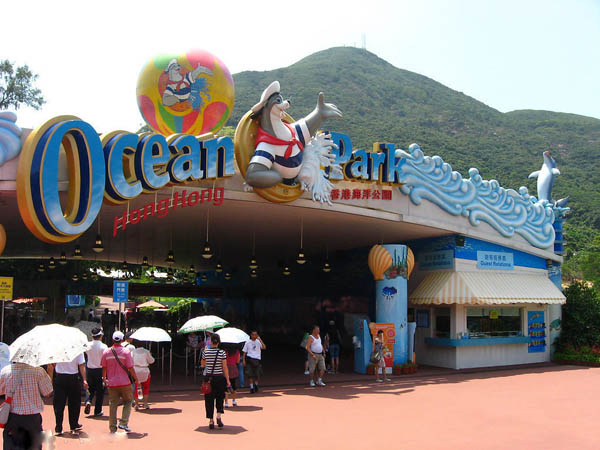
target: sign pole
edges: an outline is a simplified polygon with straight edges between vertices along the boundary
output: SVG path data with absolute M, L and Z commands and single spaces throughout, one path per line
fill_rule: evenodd
M 4 342 L 4 322 L 5 308 L 5 304 L 6 300 L 2 300 L 1 322 L 0 342 Z

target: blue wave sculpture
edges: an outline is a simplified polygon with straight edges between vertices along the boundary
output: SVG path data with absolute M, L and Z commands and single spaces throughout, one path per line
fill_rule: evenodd
M 553 226 L 554 214 L 552 205 L 544 200 L 539 202 L 535 197 L 530 196 L 526 187 L 520 187 L 519 192 L 501 187 L 496 180 L 483 180 L 477 169 L 473 168 L 469 170 L 470 179 L 465 179 L 439 156 L 425 156 L 418 144 L 411 144 L 408 153 L 398 148 L 395 153 L 396 160 L 401 158 L 400 182 L 406 183 L 398 189 L 409 197 L 413 204 L 420 205 L 423 199 L 427 199 L 454 216 L 463 215 L 474 226 L 478 226 L 482 221 L 490 225 L 503 236 L 510 237 L 518 234 L 535 247 L 546 249 L 554 243 L 555 233 Z
M 11 112 L 5 111 L 0 112 L 0 167 L 6 162 L 16 157 L 19 153 L 21 149 L 21 141 L 20 137 L 22 133 L 21 128 L 16 125 L 17 115 Z

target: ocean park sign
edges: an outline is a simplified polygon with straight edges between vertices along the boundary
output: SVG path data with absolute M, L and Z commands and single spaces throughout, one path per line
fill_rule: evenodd
M 325 103 L 323 93 L 319 93 L 315 109 L 305 117 L 295 120 L 285 112 L 291 105 L 282 96 L 279 82 L 274 81 L 264 90 L 258 102 L 238 122 L 233 139 L 216 135 L 228 119 L 234 104 L 233 79 L 227 68 L 218 58 L 205 51 L 194 51 L 179 55 L 162 55 L 148 62 L 141 71 L 136 91 L 139 110 L 152 132 L 137 134 L 119 130 L 99 135 L 92 125 L 74 116 L 61 116 L 50 120 L 31 132 L 23 144 L 18 165 L 17 196 L 19 210 L 26 227 L 41 241 L 60 244 L 75 240 L 91 227 L 100 212 L 103 202 L 127 205 L 124 213 L 114 219 L 113 234 L 150 217 L 165 217 L 170 210 L 210 202 L 218 207 L 225 198 L 225 187 L 193 185 L 198 182 L 235 176 L 235 162 L 248 190 L 272 202 L 291 202 L 308 192 L 314 201 L 330 204 L 336 201 L 360 200 L 366 202 L 392 199 L 392 190 L 380 189 L 384 186 L 394 186 L 414 204 L 419 206 L 424 198 L 451 215 L 465 217 L 474 228 L 484 221 L 504 237 L 519 235 L 535 247 L 546 249 L 554 243 L 554 218 L 568 210 L 565 199 L 554 202 L 548 189 L 559 172 L 549 155 L 545 156 L 545 167 L 531 175 L 538 177 L 538 191 L 546 193 L 536 200 L 524 186 L 517 191 L 502 188 L 496 180 L 485 181 L 475 168 L 469 169 L 469 178 L 464 178 L 438 156 L 426 157 L 418 145 L 412 144 L 406 152 L 389 143 L 374 143 L 372 150 L 354 149 L 351 138 L 346 134 L 320 131 L 324 120 L 341 117 L 342 113 L 334 104 Z M 11 143 L 10 152 L 0 152 L 0 165 L 4 154 L 15 159 L 20 147 L 20 130 L 14 123 L 17 116 L 1 117 L 0 132 L 12 134 L 0 142 Z M 162 199 L 131 210 L 128 203 L 143 194 L 155 193 L 166 186 L 189 185 L 189 191 L 175 192 L 171 199 Z M 379 185 L 356 189 L 334 187 L 338 181 L 364 182 Z M 69 175 L 66 196 L 60 195 L 59 169 L 65 166 Z M 382 206 L 366 204 L 370 208 Z

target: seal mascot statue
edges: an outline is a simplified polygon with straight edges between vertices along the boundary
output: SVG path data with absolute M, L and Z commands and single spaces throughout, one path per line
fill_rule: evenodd
M 333 104 L 324 102 L 324 93 L 319 93 L 316 107 L 309 115 L 291 124 L 284 120 L 287 116 L 286 111 L 290 106 L 290 100 L 284 100 L 280 93 L 280 82 L 274 81 L 264 90 L 258 103 L 251 108 L 252 113 L 251 118 L 258 121 L 259 125 L 255 143 L 255 151 L 246 170 L 246 183 L 254 188 L 269 188 L 281 183 L 294 187 L 300 181 L 303 190 L 313 190 L 313 199 L 329 202 L 328 192 L 332 186 L 321 167 L 328 167 L 332 170 L 341 170 L 338 166 L 333 164 L 334 157 L 330 151 L 335 145 L 327 134 L 317 133 L 319 127 L 327 118 L 342 117 L 341 111 Z M 300 179 L 304 159 L 311 160 Z

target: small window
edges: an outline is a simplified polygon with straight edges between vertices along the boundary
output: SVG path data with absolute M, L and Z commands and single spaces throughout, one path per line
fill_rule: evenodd
M 467 329 L 471 338 L 501 337 L 522 335 L 522 330 L 521 309 L 514 307 L 504 307 L 500 308 L 488 307 L 483 308 L 467 308 Z
M 435 337 L 448 338 L 450 337 L 450 328 L 451 312 L 450 308 L 435 308 Z

